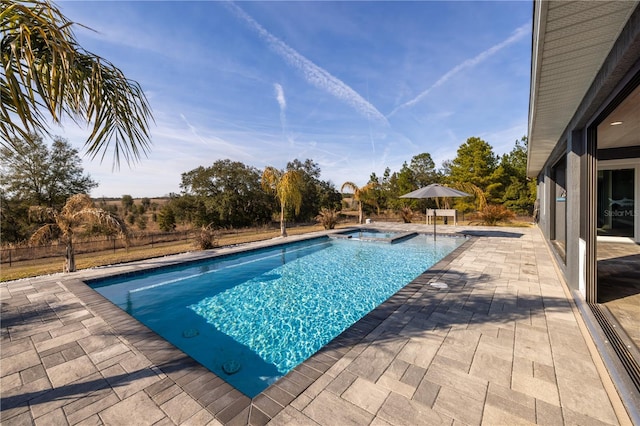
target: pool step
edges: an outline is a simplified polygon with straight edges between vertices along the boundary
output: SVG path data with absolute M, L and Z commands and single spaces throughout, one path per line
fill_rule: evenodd
M 418 235 L 418 232 L 408 232 L 404 233 L 400 233 L 389 238 L 365 237 L 354 237 L 353 235 L 343 234 L 338 233 L 329 235 L 330 238 L 337 239 L 348 239 L 358 241 L 384 242 L 387 243 L 395 243 Z

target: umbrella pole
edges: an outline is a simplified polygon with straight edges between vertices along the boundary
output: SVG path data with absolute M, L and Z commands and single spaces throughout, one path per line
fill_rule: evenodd
M 433 211 L 433 215 L 434 231 L 434 242 L 436 239 L 436 209 L 434 209 Z

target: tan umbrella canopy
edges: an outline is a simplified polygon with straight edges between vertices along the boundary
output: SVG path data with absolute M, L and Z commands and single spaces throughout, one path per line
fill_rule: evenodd
M 416 198 L 420 199 L 427 198 L 450 197 L 464 197 L 471 196 L 471 194 L 438 184 L 431 184 L 424 187 L 403 195 L 399 198 Z M 434 226 L 434 240 L 436 237 L 436 212 L 433 208 Z

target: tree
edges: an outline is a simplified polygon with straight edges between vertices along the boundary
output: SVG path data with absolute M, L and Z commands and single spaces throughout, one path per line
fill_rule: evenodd
M 342 206 L 342 196 L 337 190 L 332 182 L 328 181 L 323 181 L 321 180 L 316 182 L 318 190 L 317 196 L 318 198 L 319 212 L 325 209 L 333 210 L 339 212 Z
M 493 180 L 493 174 L 497 166 L 497 159 L 490 144 L 479 138 L 475 137 L 469 137 L 467 141 L 458 148 L 456 157 L 449 163 L 449 183 L 463 182 L 472 183 L 486 192 L 490 184 L 494 183 Z
M 415 174 L 411 168 L 404 162 L 401 169 L 397 174 L 397 178 L 395 187 L 397 191 L 396 197 L 410 192 L 415 190 L 419 187 L 416 181 Z
M 147 197 L 143 197 L 141 200 L 142 213 L 146 213 L 149 208 L 150 208 L 151 204 L 151 200 Z
M 263 172 L 261 181 L 262 187 L 266 192 L 275 196 L 281 207 L 280 216 L 281 237 L 286 237 L 285 210 L 288 205 L 292 206 L 297 214 L 300 210 L 302 203 L 302 188 L 304 183 L 302 173 L 297 170 L 291 170 L 283 172 L 273 167 L 269 166 Z
M 199 227 L 211 224 L 218 227 L 235 227 L 252 225 L 266 222 L 271 217 L 271 213 L 274 206 L 268 195 L 262 189 L 260 172 L 256 168 L 227 159 L 215 161 L 211 167 L 200 167 L 182 174 L 181 188 L 184 195 L 171 204 L 181 207 L 175 209 L 177 217 L 181 215 L 178 211 L 190 212 L 190 222 Z
M 393 176 L 389 167 L 385 167 L 382 178 L 378 177 L 375 172 L 370 173 L 369 183 L 373 184 L 370 192 L 374 193 L 371 198 L 375 198 L 375 203 L 379 210 L 386 209 L 392 206 L 394 203 L 396 195 L 395 184 L 395 172 Z
M 210 222 L 211 222 L 209 218 L 213 215 L 208 213 L 205 204 L 206 198 L 189 194 L 171 196 L 169 202 L 162 207 L 160 213 L 169 209 L 171 212 L 172 225 L 174 229 L 177 222 L 185 224 L 190 224 L 195 227 L 201 227 Z
M 30 218 L 37 221 L 48 221 L 34 232 L 30 240 L 31 243 L 40 244 L 48 240 L 55 238 L 59 239 L 66 247 L 64 272 L 72 272 L 76 270 L 74 246 L 74 235 L 85 226 L 93 224 L 98 224 L 102 227 L 116 232 L 127 238 L 129 234 L 124 223 L 117 217 L 101 209 L 95 207 L 93 202 L 87 194 L 77 194 L 69 198 L 61 210 L 40 206 L 32 206 L 29 212 Z
M 457 155 L 454 159 L 443 164 L 443 169 L 448 173 L 447 182 L 450 186 L 457 187 L 464 184 L 470 184 L 480 189 L 487 201 L 495 203 L 500 193 L 502 186 L 498 177 L 497 173 L 500 173 L 497 169 L 498 158 L 493 152 L 491 145 L 479 138 L 475 137 L 471 137 L 457 149 Z M 464 200 L 456 200 L 455 203 L 461 210 L 466 211 L 470 205 Z M 480 204 L 477 197 L 476 202 Z
M 318 164 L 309 159 L 302 162 L 295 158 L 293 161 L 288 162 L 285 168 L 286 171 L 297 171 L 301 177 L 301 184 L 300 189 L 304 202 L 300 207 L 297 214 L 294 210 L 294 207 L 290 205 L 285 213 L 288 217 L 292 217 L 296 222 L 306 222 L 312 220 L 318 213 L 320 209 L 320 205 L 319 188 L 318 184 L 321 171 Z
M 423 153 L 413 156 L 409 165 L 410 170 L 413 172 L 414 181 L 418 188 L 426 186 L 430 184 L 439 182 L 440 177 L 435 168 L 435 164 L 430 154 L 428 153 Z
M 388 190 L 388 206 L 398 212 L 407 207 L 424 209 L 425 200 L 398 198 L 402 195 L 412 191 L 418 189 L 419 185 L 416 180 L 416 176 L 414 170 L 405 162 L 404 162 L 400 171 L 392 173 L 389 178 L 387 186 Z
M 402 209 L 406 207 L 418 210 L 423 211 L 431 207 L 437 207 L 438 203 L 438 199 L 398 199 L 399 196 L 416 189 L 435 183 L 439 183 L 442 179 L 442 175 L 436 170 L 434 161 L 429 153 L 422 153 L 412 157 L 408 168 L 411 172 L 411 179 L 410 181 L 413 185 L 413 189 L 408 189 L 412 187 L 402 183 L 402 179 L 398 175 L 398 184 L 400 192 L 397 193 L 394 198 L 396 206 L 401 206 L 401 215 L 406 216 L 412 214 Z M 406 164 L 402 166 L 405 170 Z M 402 174 L 403 170 L 399 172 Z
M 28 205 L 6 197 L 3 191 L 0 188 L 0 238 L 3 243 L 24 241 L 32 234 L 29 230 L 30 226 L 28 222 Z
M 502 183 L 504 190 L 501 201 L 507 207 L 519 213 L 529 214 L 533 214 L 533 208 L 536 197 L 536 182 L 528 179 L 526 175 L 527 157 L 528 141 L 525 135 L 519 140 L 515 140 L 515 145 L 511 152 L 502 156 L 500 161 L 499 170 L 499 174 L 502 178 Z
M 301 190 L 303 196 L 304 202 L 300 209 L 299 213 L 295 215 L 295 220 L 301 222 L 313 220 L 319 213 L 322 208 L 335 209 L 339 210 L 341 207 L 341 196 L 332 183 L 320 180 L 321 171 L 319 165 L 310 159 L 308 159 L 303 162 L 297 159 L 287 163 L 286 170 L 296 170 L 301 173 L 303 182 Z M 291 215 L 293 213 L 290 208 L 287 213 Z
M 144 215 L 141 215 L 137 217 L 136 222 L 137 227 L 141 230 L 145 230 L 147 228 L 148 218 L 148 217 Z
M 370 191 L 370 197 L 378 209 L 378 214 L 380 214 L 380 210 L 386 208 L 387 204 L 387 193 L 383 187 L 383 180 L 377 176 L 375 172 L 372 172 L 370 175 L 369 180 L 367 184 L 370 184 L 375 188 Z
M 487 205 L 486 197 L 484 191 L 473 184 L 466 182 L 458 183 L 451 184 L 454 188 L 473 195 L 474 199 L 472 202 L 468 201 L 468 197 L 457 197 L 455 203 L 456 209 L 464 213 L 476 211 L 483 211 Z
M 122 195 L 121 202 L 121 204 L 123 208 L 123 215 L 125 215 L 133 209 L 134 203 L 133 197 L 131 195 L 125 194 L 126 195 Z
M 341 188 L 341 192 L 344 193 L 345 189 L 350 189 L 353 193 L 354 199 L 358 205 L 358 223 L 361 224 L 363 223 L 364 215 L 364 205 L 366 201 L 370 203 L 375 199 L 375 195 L 372 193 L 377 186 L 377 183 L 371 182 L 366 185 L 362 187 L 358 187 L 355 183 L 348 181 L 342 184 Z
M 157 217 L 158 223 L 160 230 L 166 232 L 170 232 L 176 229 L 176 221 L 175 216 L 171 207 L 165 204 L 160 210 Z
M 50 150 L 39 135 L 29 135 L 28 139 L 14 138 L 12 142 L 13 150 L 4 146 L 0 147 L 0 171 L 1 185 L 7 196 L 32 205 L 42 205 L 58 209 L 62 207 L 69 196 L 81 193 L 86 193 L 99 185 L 87 175 L 83 174 L 82 163 L 77 150 L 71 147 L 67 140 L 55 136 Z
M 128 164 L 147 152 L 150 144 L 149 131 L 149 121 L 152 117 L 149 105 L 143 91 L 137 82 L 127 79 L 121 70 L 105 59 L 83 49 L 77 42 L 73 33 L 73 24 L 51 2 L 44 0 L 27 0 L 19 2 L 8 0 L 3 0 L 0 16 L 0 59 L 2 66 L 0 82 L 0 142 L 3 148 L 14 149 L 14 138 L 28 138 L 31 133 L 48 133 L 48 121 L 60 123 L 65 116 L 75 120 L 81 119 L 91 125 L 91 132 L 85 144 L 86 152 L 94 159 L 98 154 L 103 160 L 110 144 L 113 144 L 113 156 L 114 166 L 119 165 L 121 154 Z

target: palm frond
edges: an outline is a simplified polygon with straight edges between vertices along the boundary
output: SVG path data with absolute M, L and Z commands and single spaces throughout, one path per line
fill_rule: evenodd
M 115 232 L 125 239 L 126 245 L 129 242 L 130 234 L 127 226 L 121 219 L 106 211 L 98 208 L 89 207 L 73 212 L 70 216 L 71 221 L 75 224 L 86 223 L 96 223 L 107 229 Z
M 262 175 L 261 181 L 261 185 L 264 191 L 268 193 L 273 194 L 277 193 L 277 187 L 279 183 L 282 176 L 282 172 L 271 166 L 267 166 Z
M 0 43 L 0 59 L 3 69 L 3 78 L 0 82 L 0 130 L 4 146 L 11 147 L 11 139 L 15 136 L 25 137 L 30 133 L 41 131 L 47 133 L 49 114 L 57 124 L 64 117 L 91 123 L 93 127 L 85 146 L 89 155 L 93 158 L 100 154 L 103 161 L 111 142 L 113 146 L 114 167 L 119 165 L 121 156 L 129 163 L 147 152 L 150 146 L 149 123 L 152 118 L 150 107 L 142 89 L 137 82 L 127 79 L 121 71 L 111 63 L 79 46 L 72 31 L 73 23 L 64 16 L 59 9 L 46 0 L 28 0 L 20 2 L 1 0 L 0 29 L 2 36 Z
M 40 245 L 49 241 L 55 236 L 55 232 L 57 228 L 57 224 L 45 224 L 37 229 L 32 235 L 29 240 L 30 244 Z
M 39 206 L 30 206 L 28 212 L 29 220 L 36 222 L 55 221 L 56 219 L 57 213 L 55 209 L 49 207 Z
M 360 188 L 357 192 L 358 194 L 357 200 L 374 207 L 378 210 L 380 209 L 379 204 L 374 192 L 380 185 L 374 182 L 371 182 Z
M 301 189 L 304 182 L 302 173 L 297 170 L 288 170 L 281 178 L 277 188 L 277 196 L 282 205 L 291 205 L 295 208 L 295 213 L 299 215 L 302 203 L 302 193 Z
M 358 201 L 359 197 L 360 189 L 355 183 L 348 181 L 343 183 L 341 187 L 340 192 L 343 193 L 345 189 L 349 189 L 353 192 L 354 196 Z
M 72 217 L 76 213 L 82 210 L 87 209 L 93 208 L 94 204 L 90 197 L 86 194 L 75 194 L 69 198 L 63 207 L 61 211 L 61 216 L 68 217 Z
M 476 200 L 476 206 L 478 210 L 483 210 L 487 205 L 486 196 L 483 190 L 474 184 L 467 182 L 458 182 L 451 185 L 455 188 L 474 195 Z

